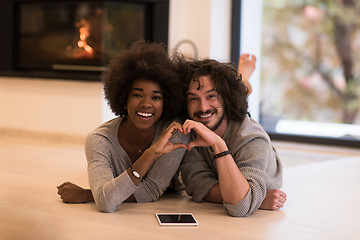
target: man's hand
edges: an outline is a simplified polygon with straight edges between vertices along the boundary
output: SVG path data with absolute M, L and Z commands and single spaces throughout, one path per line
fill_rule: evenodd
M 194 147 L 200 146 L 201 147 L 206 147 L 210 146 L 214 149 L 217 144 L 222 143 L 224 142 L 223 139 L 218 135 L 203 124 L 199 122 L 187 119 L 183 125 L 184 133 L 186 134 L 190 133 L 191 130 L 194 130 L 196 133 L 196 137 L 194 141 L 190 142 L 187 146 L 187 150 L 189 151 Z M 224 143 L 224 144 L 226 148 L 226 144 Z
M 287 195 L 282 191 L 278 189 L 275 189 L 267 191 L 265 198 L 260 206 L 260 209 L 267 210 L 278 210 L 283 207 L 287 199 L 286 200 Z

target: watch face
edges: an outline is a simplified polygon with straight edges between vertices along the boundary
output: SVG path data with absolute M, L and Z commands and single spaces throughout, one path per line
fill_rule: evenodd
M 132 172 L 135 177 L 140 178 L 141 178 L 140 174 L 134 170 Z

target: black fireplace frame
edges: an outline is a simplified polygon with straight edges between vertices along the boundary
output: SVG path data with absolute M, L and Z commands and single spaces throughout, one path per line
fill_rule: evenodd
M 16 68 L 16 56 L 18 37 L 15 27 L 18 23 L 16 22 L 19 17 L 17 15 L 17 7 L 19 3 L 26 2 L 55 2 L 55 0 L 2 0 L 0 3 L 0 31 L 3 35 L 0 39 L 0 76 L 24 77 L 29 78 L 42 78 L 63 79 L 87 81 L 101 81 L 101 71 L 90 71 L 56 70 L 21 70 Z M 87 0 L 87 2 L 97 2 L 101 1 L 106 2 L 119 2 L 138 3 L 151 4 L 151 10 L 150 15 L 151 23 L 150 32 L 149 37 L 145 40 L 164 43 L 167 47 L 168 41 L 169 15 L 169 0 Z M 75 0 L 69 1 L 65 0 L 64 2 L 72 2 L 70 3 L 84 2 L 84 0 Z

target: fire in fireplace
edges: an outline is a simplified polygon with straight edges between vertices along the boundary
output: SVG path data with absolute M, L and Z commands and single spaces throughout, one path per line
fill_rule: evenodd
M 0 75 L 2 70 L 18 75 L 34 72 L 43 74 L 53 72 L 59 77 L 65 73 L 74 73 L 73 75 L 86 72 L 98 75 L 103 71 L 113 56 L 122 50 L 128 47 L 131 42 L 137 39 L 145 39 L 167 44 L 168 30 L 169 0 L 152 0 L 80 1 L 27 1 L 11 0 L 11 4 L 7 6 L 13 15 L 12 30 L 10 34 L 13 38 L 11 42 L 11 56 L 6 69 L 0 66 Z M 6 56 L 1 57 L 0 62 L 6 62 Z M 8 47 L 1 44 L 0 49 Z

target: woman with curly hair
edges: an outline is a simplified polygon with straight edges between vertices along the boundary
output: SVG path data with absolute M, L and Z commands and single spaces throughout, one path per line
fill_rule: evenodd
M 186 102 L 183 94 L 181 82 L 173 64 L 169 58 L 165 49 L 160 44 L 137 41 L 113 59 L 104 75 L 104 88 L 105 96 L 112 110 L 118 117 L 103 124 L 89 134 L 86 139 L 86 154 L 88 165 L 88 174 L 90 189 L 84 189 L 74 184 L 67 182 L 58 187 L 58 193 L 64 202 L 75 203 L 96 201 L 95 202 L 100 211 L 107 212 L 117 211 L 121 203 L 128 201 L 137 202 L 157 201 L 169 185 L 179 166 L 185 152 L 188 136 L 184 135 L 181 125 L 173 120 L 177 117 Z

